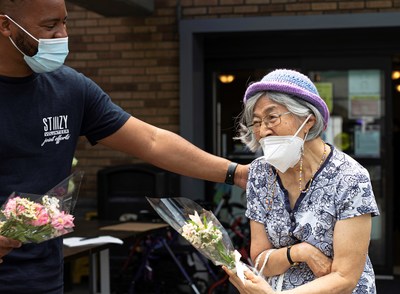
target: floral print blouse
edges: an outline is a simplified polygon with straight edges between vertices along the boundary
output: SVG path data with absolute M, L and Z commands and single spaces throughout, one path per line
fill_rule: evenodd
M 246 216 L 252 220 L 264 224 L 269 240 L 275 249 L 301 242 L 307 242 L 321 250 L 328 257 L 333 257 L 333 234 L 336 221 L 367 214 L 376 216 L 380 214 L 376 203 L 371 184 L 368 171 L 351 157 L 331 146 L 331 151 L 326 160 L 315 175 L 308 191 L 302 193 L 291 210 L 287 193 L 280 180 L 275 174 L 275 170 L 260 157 L 251 163 L 248 182 L 246 191 L 247 197 L 247 205 Z M 284 275 L 282 290 L 292 289 L 316 279 L 306 263 L 301 263 L 296 267 L 291 267 Z M 368 255 L 364 270 L 353 293 L 376 293 L 374 273 L 371 262 Z M 275 276 L 268 281 L 275 289 L 279 276 Z

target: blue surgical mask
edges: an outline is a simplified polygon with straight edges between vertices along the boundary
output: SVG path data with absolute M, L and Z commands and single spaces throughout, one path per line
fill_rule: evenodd
M 66 58 L 69 52 L 68 47 L 68 37 L 63 38 L 41 39 L 37 39 L 7 15 L 4 15 L 28 35 L 39 43 L 38 48 L 38 52 L 33 56 L 28 56 L 18 48 L 14 41 L 9 36 L 9 38 L 12 43 L 24 56 L 25 61 L 34 72 L 38 73 L 51 72 L 57 69 L 63 65 Z

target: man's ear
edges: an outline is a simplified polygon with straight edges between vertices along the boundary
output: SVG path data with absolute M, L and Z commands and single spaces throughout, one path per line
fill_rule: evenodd
M 0 15 L 0 34 L 4 35 L 2 36 L 9 38 L 7 37 L 11 36 L 10 26 L 10 22 L 8 18 L 5 15 L 1 14 Z

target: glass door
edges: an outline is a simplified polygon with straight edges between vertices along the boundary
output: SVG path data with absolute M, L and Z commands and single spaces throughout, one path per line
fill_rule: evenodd
M 327 103 L 331 116 L 327 129 L 323 136 L 325 140 L 354 158 L 369 171 L 374 193 L 378 204 L 381 216 L 372 218 L 372 230 L 370 248 L 370 256 L 375 268 L 384 267 L 386 262 L 387 232 L 388 225 L 387 220 L 387 200 L 384 184 L 385 165 L 382 159 L 385 155 L 385 147 L 382 140 L 385 129 L 385 106 L 386 102 L 385 91 L 385 71 L 378 69 L 364 69 L 309 71 L 308 75 L 314 82 L 321 96 Z

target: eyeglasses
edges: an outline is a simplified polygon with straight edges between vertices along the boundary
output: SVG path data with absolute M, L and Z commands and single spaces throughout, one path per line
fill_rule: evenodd
M 270 128 L 277 126 L 281 123 L 281 116 L 292 113 L 290 112 L 287 112 L 279 114 L 273 113 L 272 113 L 263 118 L 261 121 L 252 121 L 254 122 L 246 127 L 251 127 L 255 129 L 260 129 L 260 128 L 262 124 L 263 123 L 265 127 Z

